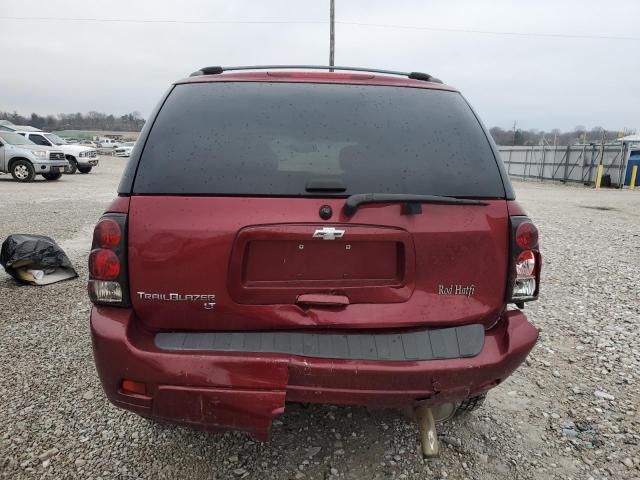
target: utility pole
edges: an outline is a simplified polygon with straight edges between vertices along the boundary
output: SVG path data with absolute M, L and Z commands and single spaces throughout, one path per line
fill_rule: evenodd
M 335 0 L 330 0 L 330 47 L 329 66 L 332 67 L 334 66 L 335 34 L 334 20 L 335 16 Z M 332 72 L 334 71 L 331 67 L 330 71 Z

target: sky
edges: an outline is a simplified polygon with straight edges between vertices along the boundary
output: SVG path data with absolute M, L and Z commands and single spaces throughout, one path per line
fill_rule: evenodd
M 336 0 L 336 45 L 335 64 L 430 73 L 459 88 L 487 125 L 511 128 L 514 122 L 522 129 L 567 130 L 579 125 L 613 129 L 640 128 L 640 0 L 487 1 L 469 0 Z M 145 119 L 169 84 L 206 65 L 328 64 L 329 0 L 184 0 L 180 1 L 144 0 L 65 0 L 0 0 L 0 111 L 47 114 L 97 111 L 119 115 L 139 110 Z

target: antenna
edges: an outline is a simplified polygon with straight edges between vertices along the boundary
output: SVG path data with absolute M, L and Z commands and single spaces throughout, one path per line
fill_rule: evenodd
M 332 67 L 334 66 L 335 40 L 335 0 L 330 0 L 330 43 L 329 62 L 329 66 Z M 331 67 L 330 72 L 334 71 Z

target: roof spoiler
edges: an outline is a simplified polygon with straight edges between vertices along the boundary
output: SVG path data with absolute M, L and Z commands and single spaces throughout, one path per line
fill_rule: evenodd
M 260 66 L 240 66 L 230 67 L 214 66 L 204 67 L 197 71 L 190 74 L 190 77 L 206 75 L 215 75 L 230 71 L 255 70 L 303 69 L 308 70 L 350 71 L 394 75 L 406 77 L 411 79 L 425 81 L 435 83 L 443 83 L 441 80 L 427 73 L 415 72 L 403 72 L 397 71 L 357 67 L 335 66 L 311 65 L 262 65 Z

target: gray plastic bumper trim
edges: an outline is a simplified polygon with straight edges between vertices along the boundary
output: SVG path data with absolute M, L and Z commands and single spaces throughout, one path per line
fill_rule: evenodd
M 155 335 L 155 344 L 158 349 L 170 351 L 200 351 L 223 352 L 277 353 L 310 357 L 355 360 L 403 361 L 431 360 L 473 357 L 482 351 L 484 343 L 484 327 L 478 323 L 460 327 L 415 331 L 397 334 L 365 334 L 359 333 L 333 334 L 309 332 L 253 332 L 159 333 Z

